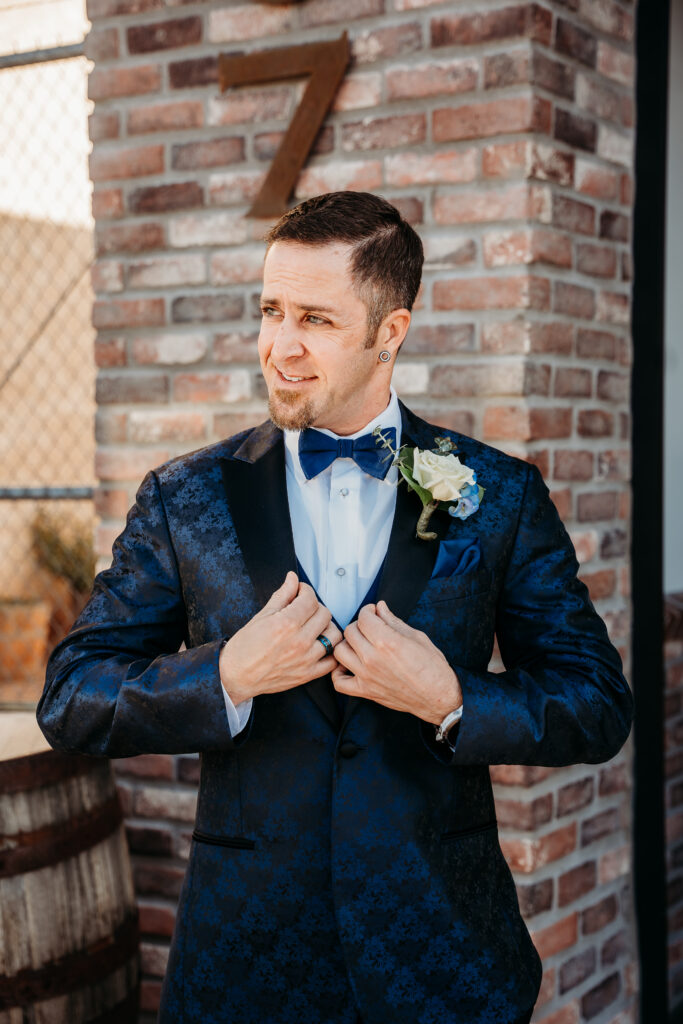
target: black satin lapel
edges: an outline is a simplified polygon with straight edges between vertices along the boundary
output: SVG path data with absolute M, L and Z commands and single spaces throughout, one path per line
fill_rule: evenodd
M 395 512 L 384 569 L 376 600 L 384 600 L 394 614 L 406 621 L 432 574 L 440 542 L 449 530 L 449 517 L 446 511 L 438 510 L 433 514 L 429 524 L 429 530 L 437 534 L 436 539 L 427 541 L 417 538 L 416 529 L 422 507 L 419 497 L 403 482 L 398 486 Z
M 288 571 L 297 569 L 289 514 L 285 475 L 284 444 L 281 438 L 254 462 L 237 459 L 223 459 L 221 465 L 224 485 L 232 519 L 248 572 L 262 604 L 266 603 L 274 591 L 281 586 Z
M 281 437 L 263 451 L 255 450 L 255 462 L 242 459 L 221 460 L 224 487 L 231 515 L 247 570 L 261 602 L 264 606 L 274 591 L 281 586 L 288 571 L 298 571 L 290 520 L 285 473 L 284 444 Z M 337 731 L 340 721 L 340 715 L 329 675 L 305 684 L 306 692 Z

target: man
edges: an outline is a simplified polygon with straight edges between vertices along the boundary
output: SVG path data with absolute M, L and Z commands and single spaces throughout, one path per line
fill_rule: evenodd
M 529 1020 L 540 983 L 541 965 L 519 913 L 513 882 L 498 845 L 489 763 L 558 764 L 606 761 L 628 737 L 632 702 L 616 653 L 577 576 L 574 552 L 536 469 L 475 441 L 427 424 L 398 402 L 391 388 L 392 367 L 409 325 L 422 267 L 421 241 L 390 204 L 369 194 L 333 193 L 300 204 L 270 231 L 265 262 L 259 354 L 269 394 L 270 422 L 165 465 L 146 477 L 115 550 L 113 566 L 97 578 L 91 600 L 70 635 L 54 652 L 37 717 L 54 747 L 116 757 L 146 752 L 201 751 L 201 782 L 195 832 L 162 999 L 161 1022 L 258 1024 L 520 1024 Z M 402 486 L 384 444 L 435 451 L 445 435 L 486 492 L 479 509 L 464 521 L 439 508 L 431 518 L 432 540 L 415 535 L 422 504 L 414 491 Z M 487 672 L 496 633 L 506 672 Z

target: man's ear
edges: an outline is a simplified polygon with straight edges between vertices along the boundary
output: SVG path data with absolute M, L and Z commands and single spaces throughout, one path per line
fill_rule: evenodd
M 396 355 L 406 335 L 411 322 L 411 312 L 403 307 L 392 311 L 386 316 L 380 325 L 377 335 L 377 340 L 376 344 L 379 349 L 390 351 L 392 356 Z

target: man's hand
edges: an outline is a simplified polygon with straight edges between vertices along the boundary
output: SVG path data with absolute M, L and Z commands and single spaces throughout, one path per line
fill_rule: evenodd
M 340 665 L 331 673 L 335 689 L 342 693 L 369 699 L 393 709 L 408 712 L 425 721 L 439 724 L 447 714 L 462 704 L 462 692 L 457 678 L 444 656 L 424 633 L 411 627 L 390 612 L 385 602 L 381 601 L 376 605 L 364 606 L 357 619 L 346 628 L 343 640 L 335 647 L 335 657 Z
M 339 665 L 333 655 L 325 655 L 318 636 L 323 633 L 334 647 L 341 639 L 341 633 L 331 620 L 331 612 L 320 604 L 311 586 L 300 582 L 294 572 L 289 572 L 282 586 L 275 591 L 265 606 L 225 644 L 220 654 L 219 667 L 222 685 L 235 705 L 258 694 L 282 691 L 302 684 L 330 672 Z

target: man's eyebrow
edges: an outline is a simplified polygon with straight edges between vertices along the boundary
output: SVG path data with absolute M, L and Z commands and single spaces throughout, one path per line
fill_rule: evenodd
M 295 304 L 296 308 L 312 312 L 332 314 L 338 313 L 336 309 L 312 303 L 304 305 Z M 276 306 L 279 304 L 277 299 L 262 296 L 260 299 L 260 306 Z

